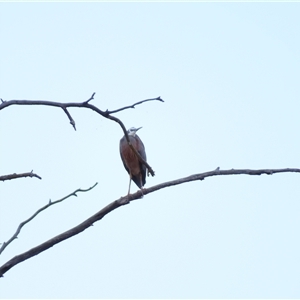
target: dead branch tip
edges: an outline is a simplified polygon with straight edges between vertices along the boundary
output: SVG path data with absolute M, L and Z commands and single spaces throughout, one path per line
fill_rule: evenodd
M 89 103 L 89 101 L 93 100 L 95 95 L 95 92 L 94 92 L 89 99 L 84 102 L 85 104 Z

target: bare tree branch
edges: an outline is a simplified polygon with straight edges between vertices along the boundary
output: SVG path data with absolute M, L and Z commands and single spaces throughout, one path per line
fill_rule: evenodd
M 132 105 L 128 106 L 112 111 L 103 111 L 88 102 L 94 99 L 95 92 L 91 97 L 87 100 L 83 102 L 73 102 L 65 103 L 49 101 L 41 100 L 13 100 L 5 101 L 1 99 L 0 110 L 12 105 L 40 105 L 56 107 L 62 108 L 70 121 L 70 123 L 76 131 L 75 122 L 71 116 L 67 108 L 73 107 L 90 109 L 94 111 L 102 116 L 118 123 L 121 127 L 123 131 L 127 141 L 129 145 L 133 151 L 137 156 L 141 162 L 145 165 L 149 173 L 154 177 L 155 173 L 151 167 L 139 154 L 136 150 L 131 144 L 128 136 L 126 127 L 124 125 L 118 118 L 111 116 L 112 113 L 115 113 L 126 109 L 133 108 L 137 105 L 141 104 L 148 101 L 156 101 L 154 100 L 165 102 L 159 97 L 142 100 Z
M 81 192 L 85 192 L 89 191 L 95 187 L 98 183 L 95 183 L 93 186 L 87 189 L 78 189 L 66 196 L 58 200 L 54 201 L 49 200 L 48 204 L 47 204 L 36 211 L 31 217 L 26 220 L 22 222 L 21 222 L 16 231 L 13 235 L 8 241 L 3 243 L 0 249 L 0 256 L 5 249 L 13 240 L 17 239 L 20 232 L 24 225 L 28 223 L 33 219 L 41 212 L 51 206 L 55 204 L 59 203 L 72 196 L 76 196 L 77 198 L 77 194 L 75 193 Z
M 73 127 L 76 132 L 75 120 L 74 122 L 74 120 L 71 116 L 67 109 L 67 108 L 64 107 L 62 108 L 68 117 L 70 121 L 70 123 Z
M 94 99 L 95 93 L 96 92 L 94 92 L 89 99 L 84 102 L 87 103 L 92 100 Z
M 10 180 L 13 179 L 25 177 L 35 177 L 39 179 L 43 179 L 38 175 L 36 174 L 32 171 L 30 172 L 18 174 L 14 173 L 13 174 L 5 175 L 0 176 L 0 181 Z
M 194 181 L 201 180 L 201 181 L 208 177 L 224 175 L 260 175 L 265 174 L 270 175 L 278 173 L 300 173 L 300 169 L 298 168 L 271 169 L 260 169 L 256 170 L 250 169 L 239 169 L 221 170 L 218 166 L 215 170 L 193 175 L 175 180 L 167 182 L 151 187 L 147 189 L 143 189 L 143 194 L 145 195 L 151 193 L 160 189 L 168 187 Z M 134 198 L 129 200 L 135 200 Z
M 159 96 L 159 97 L 147 99 L 140 101 L 132 105 L 123 107 L 123 108 L 118 109 L 111 111 L 105 111 L 109 114 L 111 114 L 119 112 L 123 110 L 131 108 L 135 108 L 135 106 L 143 103 L 149 101 L 153 101 L 157 100 L 163 102 L 165 101 Z
M 248 175 L 260 175 L 265 174 L 270 175 L 278 173 L 291 172 L 300 173 L 300 169 L 296 168 L 276 169 L 261 169 L 257 170 L 245 169 L 241 169 L 221 170 L 218 168 L 215 170 L 198 174 L 163 183 L 146 189 L 140 190 L 133 194 L 128 195 L 112 202 L 95 214 L 80 224 L 63 233 L 58 235 L 39 245 L 13 258 L 0 267 L 0 278 L 9 270 L 16 265 L 42 252 L 67 239 L 76 235 L 85 230 L 101 219 L 106 215 L 119 207 L 127 204 L 134 200 L 141 198 L 142 196 L 153 192 L 163 188 L 198 180 L 203 180 L 208 177 L 223 175 L 239 175 L 243 174 Z

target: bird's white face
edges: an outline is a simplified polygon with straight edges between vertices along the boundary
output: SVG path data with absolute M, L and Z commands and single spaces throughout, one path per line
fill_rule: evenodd
M 128 130 L 128 135 L 135 136 L 136 132 L 143 127 L 138 128 L 132 127 Z

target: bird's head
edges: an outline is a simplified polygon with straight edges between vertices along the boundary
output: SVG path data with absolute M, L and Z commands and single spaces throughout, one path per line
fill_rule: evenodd
M 143 127 L 136 128 L 134 127 L 130 127 L 132 128 L 128 129 L 127 133 L 128 131 L 128 135 L 135 136 L 136 132 Z

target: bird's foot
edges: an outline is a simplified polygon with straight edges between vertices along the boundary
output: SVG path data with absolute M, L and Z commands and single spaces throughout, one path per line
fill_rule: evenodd
M 141 194 L 141 198 L 143 198 L 145 194 L 145 189 L 143 188 L 141 188 L 140 191 L 142 195 Z

